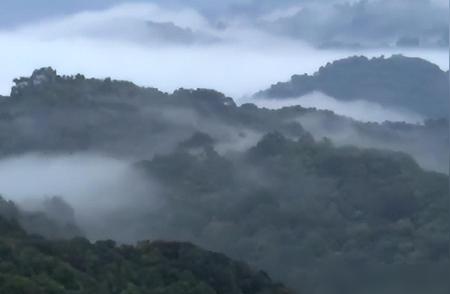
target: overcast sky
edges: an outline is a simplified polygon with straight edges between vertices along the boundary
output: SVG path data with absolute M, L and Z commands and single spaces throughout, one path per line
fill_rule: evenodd
M 62 74 L 84 73 L 88 76 L 128 79 L 142 85 L 158 87 L 167 91 L 182 87 L 205 87 L 218 89 L 231 96 L 238 97 L 251 94 L 275 82 L 288 79 L 292 74 L 311 73 L 326 62 L 356 54 L 375 56 L 399 53 L 425 58 L 448 70 L 448 1 L 444 0 L 271 0 L 224 0 L 220 1 L 200 0 L 129 1 L 121 0 L 1 0 L 0 5 L 0 44 L 2 51 L 0 58 L 0 94 L 8 94 L 12 79 L 21 75 L 29 75 L 34 68 L 45 66 L 53 66 Z

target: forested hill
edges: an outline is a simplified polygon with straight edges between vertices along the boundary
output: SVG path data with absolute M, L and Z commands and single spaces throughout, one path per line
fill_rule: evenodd
M 448 171 L 449 132 L 447 120 L 429 120 L 423 125 L 400 123 L 363 123 L 325 111 L 296 107 L 274 110 L 258 108 L 252 104 L 237 106 L 232 99 L 216 91 L 203 89 L 190 90 L 180 89 L 170 94 L 151 88 L 143 88 L 124 81 L 88 79 L 81 75 L 71 76 L 59 76 L 53 69 L 43 68 L 34 72 L 31 77 L 16 79 L 10 96 L 0 99 L 0 156 L 5 156 L 30 152 L 62 152 L 93 151 L 117 155 L 126 155 L 145 159 L 154 154 L 172 150 L 181 142 L 197 132 L 207 133 L 220 143 L 219 149 L 222 153 L 250 147 L 268 132 L 278 131 L 290 137 L 297 138 L 307 131 L 318 140 L 327 137 L 337 144 L 379 148 L 405 152 L 413 156 L 423 168 L 444 172 Z
M 406 109 L 430 118 L 437 118 L 448 117 L 449 107 L 449 78 L 448 73 L 441 70 L 438 66 L 419 58 L 410 58 L 399 55 L 395 55 L 389 58 L 382 58 L 352 57 L 336 61 L 323 66 L 314 75 L 294 75 L 289 82 L 280 82 L 263 91 L 256 94 L 257 97 L 279 98 L 289 98 L 298 97 L 314 91 L 319 91 L 342 101 L 365 100 L 383 105 Z
M 67 198 L 77 204 L 82 195 L 90 200 L 82 208 L 101 217 L 85 222 L 78 233 L 69 209 L 56 197 L 47 204 L 46 214 L 31 214 L 17 209 L 6 201 L 0 210 L 15 218 L 28 232 L 59 238 L 69 237 L 61 234 L 61 223 L 48 232 L 39 225 L 56 220 L 70 226 L 72 236 L 83 233 L 97 239 L 111 238 L 122 243 L 132 243 L 138 240 L 175 240 L 192 243 L 212 251 L 220 252 L 268 272 L 271 276 L 302 293 L 319 294 L 342 293 L 439 294 L 448 292 L 447 277 L 449 268 L 448 175 L 439 172 L 448 162 L 448 125 L 445 120 L 429 120 L 421 126 L 392 121 L 381 124 L 363 123 L 339 116 L 329 111 L 291 107 L 275 110 L 263 109 L 251 104 L 237 106 L 231 98 L 212 90 L 178 90 L 171 94 L 121 81 L 89 79 L 82 76 L 64 77 L 49 68 L 35 71 L 31 77 L 16 80 L 10 96 L 0 103 L 0 163 L 19 157 L 17 186 L 24 184 L 22 164 L 30 153 L 42 155 L 43 167 L 28 174 L 29 183 L 47 179 L 52 187 L 66 176 L 58 177 L 72 166 L 70 161 L 64 161 L 64 168 L 41 177 L 52 157 L 69 157 L 73 154 L 90 154 L 89 161 L 98 156 L 121 161 L 130 173 L 117 177 L 115 171 L 107 184 L 114 184 L 112 189 L 98 189 L 95 182 L 88 180 L 94 194 L 72 186 L 77 193 Z M 137 281 L 157 281 L 162 293 L 190 293 L 179 289 L 191 284 L 194 294 L 210 285 L 217 293 L 231 293 L 210 283 L 215 277 L 214 258 L 197 265 L 198 250 L 191 251 L 195 261 L 180 264 L 176 261 L 180 254 L 165 256 L 164 249 L 151 243 L 141 247 L 114 246 L 109 242 L 90 243 L 80 239 L 69 241 L 43 241 L 13 230 L 13 236 L 3 239 L 1 250 L 10 257 L 0 272 L 15 276 L 3 279 L 35 287 L 36 283 L 58 287 L 62 279 L 74 287 L 94 285 L 94 292 L 120 289 L 119 293 L 148 293 L 148 286 Z M 268 285 L 267 291 L 276 291 L 264 275 L 253 275 L 238 267 L 216 277 L 226 285 L 241 285 L 237 293 L 247 293 L 247 285 Z M 51 261 L 63 262 L 62 267 L 73 273 L 69 278 L 52 273 L 47 276 L 34 276 L 32 267 Z M 77 162 L 76 172 L 68 173 L 69 182 L 87 172 L 86 161 Z M 91 207 L 100 199 L 108 199 L 96 210 Z M 146 248 L 158 248 L 156 255 L 146 255 Z M 41 192 L 38 187 L 31 195 L 42 198 Z M 14 188 L 9 190 L 4 197 L 14 197 Z M 64 211 L 65 218 L 61 218 L 55 211 Z M 108 165 L 100 173 L 109 175 Z M 110 287 L 97 281 L 110 281 Z M 196 272 L 196 265 L 207 271 Z M 73 260 L 71 256 L 84 257 Z
M 274 282 L 263 272 L 254 271 L 243 263 L 233 261 L 221 254 L 202 250 L 189 243 L 165 242 L 141 242 L 137 246 L 117 245 L 112 241 L 100 241 L 92 243 L 82 237 L 64 241 L 49 241 L 36 236 L 27 235 L 14 220 L 8 220 L 0 215 L 0 293 L 17 294 L 140 294 L 148 293 L 169 294 L 181 293 L 192 294 L 287 294 L 293 292 Z
M 228 254 L 268 270 L 270 274 L 303 293 L 334 293 L 337 286 L 342 292 L 369 293 L 396 293 L 395 289 L 401 293 L 445 293 L 446 285 L 440 275 L 432 276 L 434 287 L 422 288 L 431 282 L 425 272 L 438 270 L 443 274 L 449 271 L 444 268 L 449 264 L 448 237 L 449 189 L 447 176 L 422 170 L 410 157 L 402 153 L 346 147 L 335 148 L 328 140 L 315 142 L 308 134 L 296 141 L 288 139 L 279 133 L 270 133 L 262 138 L 256 145 L 245 152 L 229 157 L 221 156 L 214 151 L 214 143 L 203 135 L 195 135 L 172 154 L 154 157 L 137 165 L 152 179 L 156 179 L 165 187 L 163 195 L 168 202 L 153 215 L 147 214 L 142 218 L 154 225 L 150 230 L 163 238 L 176 236 Z M 410 283 L 402 284 L 404 279 L 421 281 L 422 287 Z

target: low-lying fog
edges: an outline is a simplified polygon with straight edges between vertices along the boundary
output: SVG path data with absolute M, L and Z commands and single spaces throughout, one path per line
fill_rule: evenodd
M 340 101 L 334 98 L 319 92 L 314 92 L 301 97 L 277 99 L 252 99 L 246 101 L 256 104 L 257 106 L 272 109 L 277 109 L 297 105 L 307 108 L 315 108 L 321 110 L 330 110 L 337 114 L 349 117 L 362 122 L 377 122 L 381 123 L 385 121 L 403 121 L 409 123 L 418 124 L 423 123 L 424 119 L 421 115 L 405 110 L 386 107 L 376 103 L 365 101 L 363 96 L 361 100 L 351 101 Z
M 95 154 L 48 155 L 38 154 L 29 154 L 21 156 L 0 160 L 0 184 L 2 196 L 17 203 L 21 208 L 29 210 L 39 210 L 40 204 L 46 199 L 56 196 L 62 197 L 75 211 L 76 220 L 87 236 L 96 239 L 112 238 L 121 239 L 131 239 L 132 232 L 124 232 L 123 236 L 111 223 L 113 217 L 122 218 L 124 226 L 126 222 L 124 217 L 150 211 L 157 208 L 160 202 L 156 197 L 157 186 L 146 177 L 145 181 L 140 174 L 134 169 L 131 162 Z

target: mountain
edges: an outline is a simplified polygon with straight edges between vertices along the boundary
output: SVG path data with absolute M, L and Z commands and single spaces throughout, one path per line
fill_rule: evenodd
M 279 110 L 261 109 L 252 104 L 237 106 L 232 99 L 214 90 L 200 89 L 192 90 L 180 89 L 170 94 L 151 88 L 143 88 L 124 81 L 88 79 L 81 75 L 71 77 L 59 76 L 53 69 L 45 68 L 34 72 L 31 77 L 16 79 L 10 96 L 0 100 L 0 156 L 8 156 L 30 152 L 71 152 L 90 151 L 146 159 L 157 153 L 165 153 L 174 149 L 178 144 L 197 132 L 207 133 L 218 142 L 221 153 L 244 149 L 254 145 L 265 133 L 277 131 L 296 139 L 306 131 L 319 140 L 326 136 L 339 145 L 354 145 L 362 147 L 373 147 L 406 152 L 414 157 L 422 167 L 443 172 L 448 172 L 449 133 L 447 120 L 430 120 L 424 125 L 393 123 L 363 123 L 336 115 L 331 112 L 299 107 L 290 107 Z
M 289 82 L 282 82 L 272 85 L 269 89 L 258 92 L 255 96 L 275 99 L 299 97 L 314 91 L 318 91 L 342 101 L 364 100 L 390 107 L 408 110 L 422 115 L 429 118 L 439 118 L 448 117 L 449 107 L 449 79 L 448 72 L 444 72 L 436 65 L 422 59 L 405 57 L 400 55 L 395 55 L 389 58 L 382 57 L 369 59 L 363 56 L 353 57 L 332 62 L 322 67 L 312 75 L 294 75 Z
M 447 119 L 433 119 L 425 120 L 423 124 L 412 124 L 401 122 L 394 122 L 386 121 L 382 123 L 362 122 L 350 118 L 337 115 L 331 111 L 323 110 L 306 110 L 300 107 L 288 107 L 277 111 L 282 118 L 295 120 L 300 123 L 304 129 L 314 135 L 315 139 L 327 138 L 332 140 L 336 145 L 341 146 L 351 145 L 366 148 L 375 148 L 392 150 L 405 152 L 409 154 L 425 169 L 448 173 L 449 165 L 449 152 L 450 148 L 449 144 L 450 140 L 449 135 L 449 124 Z
M 276 294 L 287 294 L 291 292 L 279 284 L 274 284 L 265 273 L 253 270 L 243 263 L 233 261 L 221 254 L 211 252 L 200 249 L 189 243 L 167 242 L 160 241 L 150 242 L 141 242 L 137 246 L 117 245 L 112 241 L 99 241 L 92 243 L 82 237 L 64 241 L 50 241 L 39 237 L 27 235 L 16 222 L 0 217 L 0 249 L 2 253 L 0 264 L 0 292 L 9 294 L 30 293 L 36 294 L 53 293 L 105 294 L 144 293 L 164 293 L 245 294 L 269 293 Z
M 439 294 L 448 292 L 447 277 L 449 273 L 448 174 L 448 123 L 446 119 L 432 119 L 418 125 L 396 122 L 364 123 L 325 111 L 294 106 L 276 110 L 260 108 L 252 104 L 236 105 L 232 99 L 214 90 L 200 89 L 180 89 L 172 93 L 165 93 L 153 88 L 145 88 L 123 81 L 88 79 L 83 76 L 60 76 L 51 68 L 36 70 L 30 77 L 17 79 L 10 95 L 0 102 L 0 163 L 32 153 L 50 157 L 80 153 L 105 155 L 123 161 L 135 172 L 130 183 L 124 185 L 118 200 L 111 196 L 117 186 L 91 194 L 86 208 L 91 208 L 101 197 L 106 197 L 108 210 L 100 215 L 105 224 L 101 233 L 120 243 L 131 244 L 143 239 L 189 242 L 260 268 L 300 293 L 322 294 L 341 293 L 424 293 Z M 104 291 L 102 280 L 111 281 L 113 287 L 125 293 L 152 293 L 136 282 L 142 275 L 153 274 L 143 269 L 144 263 L 162 267 L 163 293 L 181 293 L 175 280 L 185 281 L 196 290 L 205 283 L 220 293 L 231 293 L 210 285 L 210 274 L 214 274 L 215 259 L 200 264 L 201 273 L 194 271 L 197 257 L 183 265 L 168 266 L 178 254 L 170 254 L 161 266 L 140 247 L 118 246 L 103 242 L 91 244 L 84 239 L 80 248 L 71 241 L 43 241 L 44 252 L 34 243 L 16 255 L 24 263 L 36 250 L 65 263 L 83 285 L 99 285 L 96 291 Z M 72 217 L 62 218 L 58 211 L 69 217 L 72 213 L 61 201 L 52 200 L 44 211 L 45 219 L 56 223 L 55 232 Z M 224 270 L 227 280 L 252 281 L 245 271 Z M 30 233 L 45 235 L 26 226 L 29 214 L 20 210 L 15 219 Z M 94 240 L 99 238 L 92 229 L 97 224 L 84 222 L 79 231 Z M 71 262 L 72 245 L 78 256 L 94 259 Z M 136 193 L 136 180 L 143 181 L 151 187 Z M 79 173 L 88 173 L 84 162 L 80 162 Z M 130 289 L 124 288 L 123 280 L 134 281 Z M 116 273 L 129 262 L 129 271 Z M 54 183 L 64 178 L 60 169 Z M 31 277 L 20 272 L 18 280 Z M 23 183 L 20 170 L 17 182 Z M 55 277 L 49 284 L 61 282 Z M 38 170 L 39 180 L 45 172 Z M 145 281 L 161 280 L 145 277 Z M 7 264 L 14 274 L 16 268 Z M 34 191 L 37 198 L 42 191 Z M 171 243 L 163 242 L 170 249 Z
M 252 148 L 230 157 L 220 156 L 214 149 L 209 141 L 201 146 L 186 148 L 184 144 L 174 153 L 138 163 L 138 167 L 152 179 L 162 184 L 165 204 L 153 214 L 144 214 L 142 222 L 154 224 L 151 229 L 142 228 L 142 234 L 152 234 L 164 239 L 175 236 L 230 255 L 264 269 L 301 293 L 335 293 L 336 286 L 344 293 L 350 291 L 358 293 L 397 293 L 399 286 L 402 293 L 420 293 L 424 292 L 445 293 L 444 279 L 438 273 L 431 284 L 422 270 L 449 272 L 443 268 L 449 263 L 448 240 L 448 177 L 442 174 L 423 171 L 409 156 L 401 153 L 351 147 L 335 147 L 328 140 L 316 142 L 308 134 L 295 142 L 278 133 L 269 133 Z M 422 286 L 401 283 L 406 279 L 421 280 Z

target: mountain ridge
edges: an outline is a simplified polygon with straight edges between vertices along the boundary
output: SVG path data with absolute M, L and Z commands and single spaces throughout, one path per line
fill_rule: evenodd
M 214 90 L 204 89 L 179 89 L 171 93 L 166 93 L 154 88 L 146 88 L 137 86 L 131 82 L 106 79 L 88 79 L 80 74 L 70 77 L 57 75 L 56 71 L 50 68 L 43 68 L 34 72 L 31 77 L 16 79 L 10 96 L 0 100 L 0 156 L 29 150 L 42 151 L 80 151 L 95 148 L 98 152 L 109 148 L 108 153 L 148 154 L 175 148 L 177 144 L 198 131 L 217 137 L 229 149 L 231 141 L 240 141 L 247 146 L 267 132 L 278 130 L 289 136 L 298 137 L 305 131 L 309 132 L 319 139 L 327 136 L 339 145 L 351 144 L 366 148 L 372 146 L 406 152 L 413 155 L 425 168 L 447 172 L 448 168 L 444 163 L 448 161 L 448 127 L 444 120 L 431 119 L 420 125 L 398 123 L 364 123 L 334 114 L 334 112 L 296 106 L 275 110 L 259 108 L 253 104 L 236 105 L 232 98 Z M 123 147 L 115 148 L 117 140 L 123 142 Z M 137 146 L 129 142 L 141 142 Z M 150 138 L 154 139 L 151 146 Z
M 21 183 L 30 178 L 34 182 L 37 174 L 53 188 L 77 178 L 91 167 L 87 162 L 106 166 L 97 173 L 114 173 L 105 160 L 95 161 L 95 155 L 123 159 L 130 171 L 123 181 L 115 177 L 105 181 L 113 191 L 91 183 L 94 191 L 78 191 L 71 199 L 107 197 L 104 206 L 113 207 L 112 211 L 99 207 L 98 218 L 80 228 L 93 239 L 114 239 L 128 244 L 142 239 L 187 241 L 212 251 L 226 253 L 231 257 L 267 271 L 275 278 L 304 293 L 332 293 L 336 286 L 344 293 L 378 289 L 381 294 L 401 286 L 405 293 L 423 293 L 423 289 L 414 284 L 397 285 L 401 279 L 422 280 L 424 271 L 448 263 L 448 175 L 444 174 L 445 164 L 448 172 L 448 124 L 446 120 L 428 120 L 422 126 L 398 122 L 363 123 L 325 111 L 294 106 L 275 110 L 260 108 L 253 104 L 236 105 L 232 99 L 214 90 L 200 89 L 181 89 L 169 94 L 153 88 L 142 88 L 128 82 L 105 79 L 87 79 L 82 76 L 61 77 L 51 69 L 44 69 L 27 78 L 17 79 L 14 94 L 0 103 L 0 164 L 12 157 L 20 172 L 16 178 L 10 176 L 10 165 L 0 170 L 6 181 Z M 67 174 L 54 178 L 60 169 L 47 173 L 49 158 L 79 154 L 94 154 L 83 161 L 79 156 L 62 163 Z M 427 292 L 444 294 L 441 277 L 433 274 L 435 289 Z M 117 252 L 111 242 L 101 242 L 98 247 L 115 257 Z M 393 279 L 394 286 L 372 280 L 373 276 Z M 92 204 L 89 200 L 87 205 L 78 207 L 90 211 Z M 42 155 L 43 159 L 26 156 L 31 153 Z M 411 267 L 414 274 L 403 271 L 403 267 Z M 10 188 L 6 193 L 13 198 L 15 190 Z M 63 211 L 61 203 L 50 205 Z M 37 187 L 35 197 L 43 197 Z M 429 160 L 440 166 L 426 165 Z M 53 192 L 64 195 L 66 189 Z M 70 172 L 75 160 L 76 170 Z M 116 182 L 126 188 L 120 190 Z
M 265 98 L 276 99 L 300 97 L 312 92 L 318 91 L 341 101 L 347 101 L 364 100 L 385 106 L 402 108 L 425 116 L 429 118 L 437 118 L 448 117 L 449 104 L 448 73 L 443 71 L 436 65 L 423 59 L 407 57 L 400 55 L 394 55 L 388 58 L 383 57 L 368 58 L 364 56 L 355 56 L 328 63 L 312 75 L 305 74 L 292 76 L 290 81 L 273 84 L 270 88 L 257 92 L 254 96 L 258 98 Z

